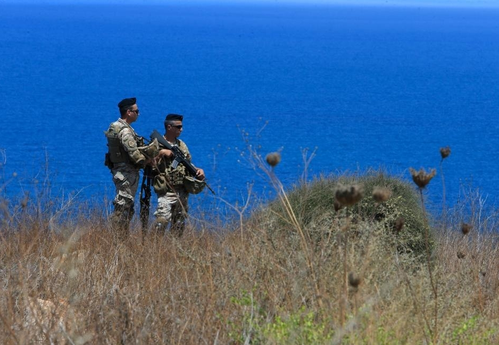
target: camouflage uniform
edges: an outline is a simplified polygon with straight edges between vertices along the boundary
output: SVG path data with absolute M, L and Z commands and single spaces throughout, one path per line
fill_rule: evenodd
M 160 231 L 164 231 L 169 223 L 171 223 L 171 232 L 179 236 L 183 235 L 188 209 L 188 198 L 189 194 L 185 188 L 183 180 L 187 173 L 185 166 L 179 163 L 175 170 L 172 166 L 174 157 L 168 158 L 164 156 L 155 169 L 155 174 L 161 174 L 166 177 L 166 189 L 162 190 L 154 189 L 158 197 L 158 203 L 157 208 L 154 214 L 156 218 L 156 229 Z M 191 156 L 187 146 L 183 141 L 177 138 L 175 143 L 171 144 L 178 146 L 188 160 L 191 161 Z M 160 144 L 160 148 L 163 148 Z
M 116 189 L 116 195 L 113 202 L 114 206 L 114 212 L 111 218 L 112 228 L 118 232 L 120 237 L 124 238 L 128 237 L 129 231 L 129 226 L 134 214 L 134 201 L 139 182 L 139 175 L 140 169 L 144 167 L 146 162 L 146 157 L 138 148 L 144 144 L 142 138 L 137 135 L 132 127 L 124 119 L 119 119 L 113 122 L 105 133 L 108 139 L 110 167 Z

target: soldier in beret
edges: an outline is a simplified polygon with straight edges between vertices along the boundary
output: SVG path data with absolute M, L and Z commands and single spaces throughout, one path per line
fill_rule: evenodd
M 111 217 L 111 227 L 122 241 L 129 237 L 129 226 L 134 214 L 134 201 L 139 183 L 139 172 L 150 160 L 141 149 L 144 145 L 142 137 L 138 136 L 130 124 L 136 121 L 139 115 L 139 110 L 136 102 L 136 98 L 126 98 L 119 102 L 118 106 L 120 113 L 120 118 L 116 121 L 110 124 L 109 129 L 105 132 L 108 142 L 109 151 L 106 155 L 106 164 L 111 170 L 116 190 L 116 194 L 113 202 L 114 206 L 114 211 Z
M 160 145 L 160 149 L 159 153 L 156 157 L 155 171 L 156 175 L 153 185 L 158 198 L 158 203 L 157 208 L 154 214 L 156 218 L 156 223 L 155 227 L 157 231 L 164 232 L 170 222 L 170 231 L 177 236 L 182 236 L 185 226 L 185 221 L 188 209 L 188 197 L 189 193 L 186 189 L 184 183 L 184 178 L 187 174 L 186 168 L 183 164 L 173 165 L 175 157 L 173 152 Z M 188 148 L 184 141 L 180 140 L 179 137 L 183 130 L 183 116 L 176 114 L 168 114 L 164 122 L 165 132 L 164 138 L 173 146 L 177 146 L 182 152 L 189 162 L 191 161 L 191 156 Z M 197 168 L 195 179 L 204 180 L 205 176 L 203 169 Z

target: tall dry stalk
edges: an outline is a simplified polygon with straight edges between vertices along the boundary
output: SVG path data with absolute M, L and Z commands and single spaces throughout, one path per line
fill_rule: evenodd
M 351 218 L 350 213 L 350 208 L 357 204 L 363 198 L 363 187 L 356 185 L 351 185 L 349 186 L 339 186 L 335 193 L 335 199 L 341 206 L 346 207 L 346 223 L 342 229 L 343 243 L 343 263 L 342 286 L 342 297 L 340 301 L 340 325 L 343 327 L 345 323 L 346 313 L 346 304 L 348 300 L 348 265 L 347 261 L 348 255 L 348 232 L 350 225 Z
M 252 191 L 253 185 L 249 185 L 248 188 L 248 194 L 245 201 L 243 202 L 242 206 L 239 206 L 239 203 L 236 202 L 235 204 L 230 203 L 224 199 L 219 197 L 216 197 L 227 206 L 236 212 L 238 216 L 239 228 L 241 239 L 243 239 L 244 225 L 244 217 L 246 214 L 250 206 L 250 202 L 252 198 Z
M 281 161 L 281 156 L 279 152 L 273 152 L 268 154 L 265 159 L 267 163 L 271 168 L 269 169 L 263 162 L 262 157 L 253 151 L 251 153 L 254 160 L 257 165 L 268 177 L 273 187 L 276 191 L 280 202 L 284 208 L 289 221 L 293 227 L 298 233 L 300 237 L 300 244 L 305 255 L 307 262 L 308 269 L 312 277 L 314 283 L 314 287 L 318 304 L 321 309 L 323 308 L 322 296 L 320 286 L 319 277 L 315 269 L 313 257 L 313 251 L 310 245 L 310 235 L 302 227 L 298 220 L 282 183 L 275 174 L 274 169 Z
M 436 343 L 438 336 L 438 289 L 434 278 L 431 260 L 431 248 L 429 239 L 430 235 L 429 232 L 430 230 L 424 200 L 423 191 L 424 189 L 436 174 L 435 168 L 428 173 L 422 168 L 418 171 L 410 168 L 410 172 L 414 183 L 418 186 L 424 218 L 424 233 L 426 252 L 426 263 L 434 299 L 434 326 L 432 331 L 430 328 L 433 343 Z
M 440 162 L 440 170 L 442 182 L 442 187 L 443 191 L 442 198 L 442 209 L 443 225 L 443 229 L 447 228 L 446 227 L 447 219 L 446 194 L 445 181 L 444 175 L 443 168 L 443 161 L 450 155 L 451 151 L 450 147 L 446 147 L 440 148 L 441 161 Z

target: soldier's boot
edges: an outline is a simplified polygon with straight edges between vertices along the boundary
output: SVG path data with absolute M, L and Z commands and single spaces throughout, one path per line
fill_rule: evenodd
M 122 241 L 126 240 L 129 236 L 129 229 L 131 218 L 130 213 L 130 207 L 122 205 L 115 205 L 114 213 L 111 217 L 111 227 L 114 236 L 117 240 Z
M 126 213 L 123 222 L 123 226 L 119 234 L 120 235 L 120 239 L 124 241 L 128 239 L 130 235 L 130 224 L 133 217 L 133 212 L 130 212 L 130 211 Z

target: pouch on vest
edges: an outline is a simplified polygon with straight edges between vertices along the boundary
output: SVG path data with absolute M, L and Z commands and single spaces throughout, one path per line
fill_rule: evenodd
M 117 138 L 112 138 L 108 137 L 108 145 L 109 149 L 110 161 L 113 163 L 120 163 L 129 162 L 129 159 L 127 154 L 121 146 L 120 140 Z
M 169 183 L 167 175 L 163 173 L 156 175 L 153 180 L 153 187 L 155 192 L 159 195 L 163 195 L 167 193 L 169 189 L 168 187 Z
M 104 165 L 110 169 L 113 169 L 114 165 L 111 161 L 110 156 L 110 155 L 111 154 L 107 153 L 106 152 L 105 157 Z

